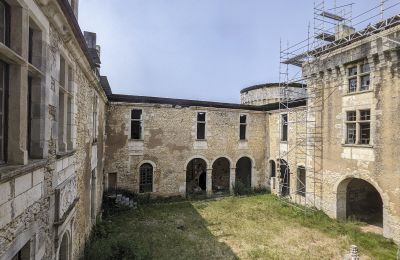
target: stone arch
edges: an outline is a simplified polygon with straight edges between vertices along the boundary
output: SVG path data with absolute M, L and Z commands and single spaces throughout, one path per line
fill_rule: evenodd
M 186 172 L 188 166 L 190 162 L 194 159 L 201 159 L 205 161 L 208 168 L 208 165 L 211 165 L 208 159 L 205 157 L 201 155 L 195 155 L 186 160 L 186 162 L 185 162 L 183 170 Z
M 230 185 L 230 174 L 231 162 L 228 158 L 224 157 L 220 157 L 213 162 L 212 167 L 212 188 L 213 192 L 223 191 L 224 192 L 229 191 Z
M 343 219 L 353 218 L 374 225 L 383 227 L 384 219 L 384 200 L 382 190 L 374 183 L 368 180 L 356 177 L 349 176 L 341 180 L 336 186 L 336 215 L 337 219 Z
M 236 185 L 240 184 L 239 183 L 243 184 L 246 188 L 251 188 L 252 186 L 252 182 L 253 166 L 253 162 L 251 158 L 247 156 L 243 156 L 237 161 L 236 166 L 236 176 L 235 181 L 236 179 Z
M 287 162 L 283 159 L 279 159 L 279 176 L 281 180 L 281 194 L 282 196 L 286 196 L 290 195 L 290 168 Z
M 207 181 L 207 161 L 200 157 L 198 157 L 191 159 L 186 165 L 186 194 L 189 194 L 199 192 L 206 191 Z
M 70 260 L 71 258 L 71 243 L 70 236 L 68 231 L 67 231 L 63 234 L 61 242 L 59 247 L 58 260 Z

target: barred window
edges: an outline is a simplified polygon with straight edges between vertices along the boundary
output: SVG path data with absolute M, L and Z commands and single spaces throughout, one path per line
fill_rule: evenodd
M 139 191 L 140 193 L 151 192 L 153 191 L 153 167 L 151 164 L 147 163 L 144 164 L 140 166 L 140 182 Z

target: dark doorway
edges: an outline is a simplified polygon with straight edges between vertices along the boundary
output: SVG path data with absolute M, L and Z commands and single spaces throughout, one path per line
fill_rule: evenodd
M 212 169 L 212 189 L 215 193 L 216 192 L 222 191 L 221 192 L 229 191 L 230 185 L 230 164 L 229 160 L 223 157 L 221 157 L 216 160 L 213 164 Z
M 109 173 L 108 176 L 108 191 L 111 192 L 115 192 L 115 191 L 117 187 L 117 173 Z
M 244 187 L 249 188 L 251 188 L 251 184 L 252 164 L 251 159 L 250 159 L 247 157 L 243 157 L 239 159 L 236 165 L 236 184 L 240 183 L 244 185 Z
M 270 178 L 275 177 L 276 177 L 276 165 L 274 160 L 270 160 L 269 162 L 270 170 Z
M 354 219 L 356 220 L 365 222 L 369 224 L 378 226 L 383 227 L 383 204 L 382 199 L 378 191 L 369 183 L 361 179 L 351 179 L 347 186 L 346 195 L 346 218 Z
M 282 159 L 280 159 L 280 171 L 281 187 L 281 194 L 282 196 L 286 196 L 290 195 L 290 170 L 288 165 L 286 161 Z
M 188 163 L 186 171 L 186 194 L 201 192 L 206 190 L 206 182 L 207 166 L 206 162 L 202 159 L 198 158 L 195 158 Z

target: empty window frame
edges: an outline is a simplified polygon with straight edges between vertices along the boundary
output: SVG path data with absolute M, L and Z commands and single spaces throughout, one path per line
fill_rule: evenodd
M 306 192 L 306 172 L 305 167 L 301 167 L 303 166 L 297 168 L 297 194 L 303 196 L 305 196 Z
M 7 159 L 7 142 L 8 122 L 7 124 L 8 118 L 8 72 L 8 65 L 0 60 L 0 164 L 4 164 Z
M 288 139 L 288 115 L 286 114 L 281 114 L 281 141 L 282 141 L 286 142 Z
M 97 143 L 98 133 L 98 96 L 95 94 L 93 98 L 93 113 L 92 117 L 93 127 L 93 143 Z
M 370 132 L 371 122 L 371 114 L 370 109 L 366 109 L 362 110 L 346 111 L 346 144 L 351 144 L 370 145 L 370 138 L 371 130 Z
M 72 109 L 73 97 L 73 92 L 71 92 L 68 85 L 69 78 L 69 66 L 68 64 L 62 55 L 60 55 L 60 63 L 59 86 L 59 95 L 58 118 L 58 152 L 65 152 L 68 150 L 72 150 L 72 121 L 73 113 Z
M 146 163 L 140 166 L 140 173 L 139 188 L 139 192 L 141 193 L 152 192 L 153 190 L 153 167 L 151 164 L 147 163 Z
M 197 140 L 205 140 L 206 122 L 206 112 L 198 112 L 197 115 Z
M 353 93 L 358 91 L 363 92 L 361 91 L 366 91 L 370 89 L 370 67 L 368 63 L 363 62 L 352 66 L 348 68 L 348 93 Z
M 143 138 L 143 123 L 142 110 L 140 109 L 133 109 L 131 112 L 131 139 L 138 140 L 142 140 Z
M 0 0 L 0 42 L 6 45 L 6 46 L 10 46 L 10 7 L 5 0 Z
M 240 130 L 239 137 L 240 135 L 240 140 L 246 140 L 247 138 L 247 115 L 243 114 L 241 114 L 240 117 Z

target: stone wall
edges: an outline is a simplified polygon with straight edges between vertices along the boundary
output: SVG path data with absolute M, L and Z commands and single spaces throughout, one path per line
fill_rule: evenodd
M 261 112 L 233 109 L 202 107 L 182 107 L 169 105 L 151 104 L 145 104 L 111 103 L 108 109 L 107 122 L 106 168 L 105 173 L 117 173 L 118 179 L 117 187 L 137 192 L 139 188 L 139 166 L 147 161 L 154 165 L 155 170 L 153 195 L 184 195 L 186 191 L 186 166 L 192 158 L 203 158 L 207 164 L 207 176 L 210 180 L 213 162 L 220 157 L 225 157 L 230 161 L 231 175 L 231 184 L 234 183 L 235 169 L 237 161 L 244 155 L 252 159 L 252 187 L 265 186 L 265 166 L 264 157 L 266 145 L 265 113 Z M 131 112 L 134 108 L 143 110 L 144 139 L 140 141 L 130 139 L 130 120 Z M 206 141 L 196 140 L 196 118 L 198 110 L 207 113 Z M 242 112 L 247 115 L 247 140 L 239 141 L 239 116 Z M 208 190 L 211 189 L 211 182 L 208 182 Z
M 305 87 L 287 87 L 286 94 L 283 92 L 283 88 L 278 84 L 268 84 L 251 87 L 247 89 L 242 90 L 240 96 L 241 100 L 241 104 L 251 105 L 255 105 L 257 106 L 275 103 L 280 102 L 280 99 L 286 96 L 291 100 L 302 99 L 306 97 L 307 93 Z

